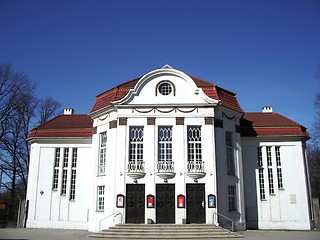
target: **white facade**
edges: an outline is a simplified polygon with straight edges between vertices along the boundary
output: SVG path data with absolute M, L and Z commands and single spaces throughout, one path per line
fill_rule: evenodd
M 88 229 L 89 214 L 93 197 L 88 193 L 93 183 L 92 178 L 86 177 L 88 174 L 93 173 L 93 166 L 89 163 L 92 153 L 91 143 L 69 143 L 66 140 L 65 143 L 32 143 L 31 148 L 31 152 L 29 172 L 27 200 L 29 201 L 28 208 L 28 227 L 37 228 L 60 228 L 83 229 Z M 53 190 L 52 185 L 54 171 L 55 151 L 58 147 L 63 152 L 66 148 L 71 152 L 74 148 L 78 149 L 76 189 L 76 200 L 70 200 L 69 194 L 61 194 L 61 184 L 59 184 L 57 189 Z M 71 154 L 69 154 L 68 162 L 69 161 L 68 171 L 69 173 L 68 180 L 70 183 L 71 164 Z M 67 192 L 70 193 L 70 184 L 67 184 Z M 62 182 L 62 176 L 60 173 L 58 181 Z M 60 166 L 61 170 L 62 173 L 62 166 Z
M 246 201 L 249 206 L 247 207 L 248 213 L 247 225 L 254 224 L 258 224 L 258 229 L 290 229 L 303 230 L 310 229 L 311 225 L 310 220 L 311 215 L 308 182 L 306 175 L 307 169 L 305 155 L 305 146 L 299 141 L 288 141 L 285 139 L 273 140 L 275 139 L 265 139 L 260 142 L 248 139 L 242 140 L 244 165 L 246 169 L 250 169 L 250 175 L 245 174 L 244 178 Z M 262 151 L 262 158 L 263 166 L 262 170 L 264 175 L 265 195 L 264 199 L 261 199 L 259 181 L 259 169 L 254 169 L 255 164 L 250 161 L 256 157 L 256 151 L 257 147 L 261 147 Z M 268 175 L 269 168 L 272 170 L 273 176 L 274 193 L 270 193 L 268 189 L 270 182 Z M 267 148 L 271 149 L 272 166 L 268 168 L 267 157 Z M 280 149 L 281 162 L 281 166 L 277 166 L 276 159 L 276 148 Z M 276 173 L 280 167 L 282 174 L 282 183 L 279 187 L 279 178 Z
M 233 219 L 238 229 L 246 229 L 246 223 L 254 228 L 267 229 L 311 229 L 307 181 L 306 176 L 304 140 L 297 138 L 293 141 L 286 139 L 266 140 L 254 137 L 240 137 L 240 120 L 244 113 L 223 104 L 223 100 L 210 97 L 199 87 L 191 77 L 180 71 L 167 67 L 148 72 L 121 98 L 90 113 L 93 131 L 92 138 L 57 138 L 53 136 L 37 138 L 37 134 L 28 140 L 32 143 L 27 195 L 28 205 L 28 216 L 27 227 L 36 228 L 52 228 L 85 229 L 92 231 L 99 231 L 118 223 L 208 223 L 219 224 L 225 226 L 231 224 L 220 215 Z M 266 149 L 267 145 L 274 149 L 280 146 L 283 189 L 274 188 L 274 194 L 265 193 L 265 200 L 260 198 L 259 174 L 257 164 L 257 146 Z M 185 206 L 181 206 L 177 199 L 180 194 L 185 197 Z M 150 207 L 147 196 L 154 196 L 154 206 Z M 274 167 L 274 184 L 277 185 L 276 167 Z M 264 168 L 265 178 L 267 184 L 268 168 Z M 263 163 L 267 167 L 267 156 L 263 156 Z M 215 200 L 215 206 L 211 205 L 212 196 Z M 275 154 L 272 161 L 276 164 Z M 65 151 L 69 153 L 66 158 Z

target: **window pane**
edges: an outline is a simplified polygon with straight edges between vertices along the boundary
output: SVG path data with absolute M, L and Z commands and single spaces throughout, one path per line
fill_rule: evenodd
M 104 175 L 105 173 L 106 157 L 107 139 L 107 131 L 100 133 L 100 151 L 99 155 L 98 170 L 98 175 Z
M 139 127 L 130 127 L 130 140 L 129 147 L 130 145 L 129 154 L 129 161 L 143 161 L 143 127 L 137 126 Z

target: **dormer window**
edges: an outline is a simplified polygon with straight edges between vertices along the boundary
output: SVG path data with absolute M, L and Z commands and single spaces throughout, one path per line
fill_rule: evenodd
M 168 81 L 162 81 L 164 82 L 160 82 L 157 87 L 157 91 L 155 92 L 159 92 L 162 95 L 166 96 L 171 94 L 173 91 L 175 96 L 175 92 L 174 87 L 172 83 Z

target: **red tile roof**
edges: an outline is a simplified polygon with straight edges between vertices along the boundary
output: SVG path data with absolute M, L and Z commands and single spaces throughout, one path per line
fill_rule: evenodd
M 267 136 L 272 137 L 288 136 L 309 138 L 309 135 L 305 127 L 277 113 L 262 113 L 258 112 L 256 113 L 245 113 L 241 121 L 241 135 L 245 137 Z M 43 138 L 77 138 L 92 139 L 92 122 L 90 117 L 86 115 L 61 115 L 33 129 L 29 135 L 28 140 Z
M 236 98 L 236 94 L 224 89 L 219 87 L 214 84 L 192 76 L 190 76 L 194 81 L 197 86 L 201 88 L 208 97 L 218 100 L 220 100 L 221 105 L 232 109 L 239 112 L 243 112 L 243 111 L 238 102 Z M 109 105 L 114 101 L 120 100 L 122 98 L 129 92 L 129 90 L 133 88 L 140 78 L 136 78 L 132 80 L 119 85 L 118 86 L 107 91 L 97 95 L 95 104 L 90 112 L 92 113 L 100 109 Z
M 305 127 L 277 113 L 249 112 L 250 113 L 245 113 L 243 117 L 240 122 L 241 122 L 241 135 L 244 136 L 288 136 L 303 137 L 310 138 L 308 133 Z
M 31 140 L 37 138 L 92 138 L 92 122 L 90 117 L 86 115 L 61 115 L 33 129 L 29 135 L 27 140 Z

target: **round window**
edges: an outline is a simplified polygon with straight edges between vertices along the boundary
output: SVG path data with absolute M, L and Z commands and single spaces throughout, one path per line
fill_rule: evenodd
M 159 86 L 159 92 L 163 95 L 169 95 L 172 91 L 172 87 L 169 83 L 165 82 L 166 83 L 161 83 Z

